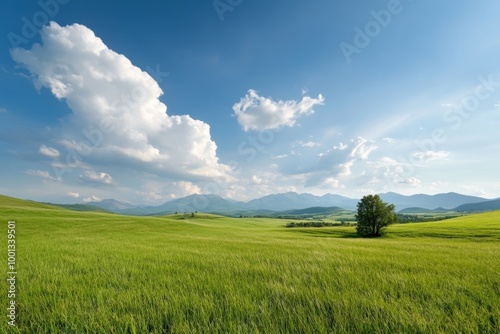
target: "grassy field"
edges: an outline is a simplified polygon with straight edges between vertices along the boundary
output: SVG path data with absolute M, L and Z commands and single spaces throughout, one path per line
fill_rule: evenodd
M 2 267 L 7 271 L 7 220 L 16 220 L 17 260 L 17 328 L 8 328 L 6 315 L 2 315 L 0 332 L 13 333 L 347 333 L 500 333 L 500 212 L 472 215 L 439 222 L 391 226 L 385 237 L 376 239 L 356 238 L 353 227 L 301 228 L 286 229 L 284 220 L 218 217 L 210 215 L 155 217 L 130 217 L 94 212 L 76 212 L 0 196 L 0 218 L 4 231 L 0 242 Z M 0 301 L 5 314 L 8 303 L 7 284 L 4 279 Z

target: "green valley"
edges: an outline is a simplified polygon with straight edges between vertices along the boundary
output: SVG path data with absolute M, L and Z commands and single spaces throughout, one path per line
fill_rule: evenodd
M 98 212 L 81 212 L 0 196 L 0 217 L 5 231 L 9 220 L 16 221 L 17 269 L 17 325 L 14 329 L 3 322 L 1 332 L 26 333 L 395 333 L 498 333 L 500 329 L 500 211 L 469 215 L 438 222 L 391 225 L 383 238 L 358 238 L 352 226 L 285 229 L 286 220 L 266 218 L 231 218 L 207 214 L 134 217 Z M 2 251 L 1 262 L 7 267 L 7 251 Z M 1 293 L 1 305 L 8 305 L 7 294 Z M 3 250 L 7 249 L 5 236 L 0 243 Z

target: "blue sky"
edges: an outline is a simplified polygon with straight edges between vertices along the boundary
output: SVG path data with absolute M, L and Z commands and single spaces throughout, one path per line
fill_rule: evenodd
M 227 198 L 246 200 L 273 193 L 293 191 L 317 194 L 334 193 L 354 197 L 393 190 L 402 194 L 456 192 L 492 198 L 499 197 L 500 129 L 500 29 L 498 1 L 440 1 L 262 1 L 258 0 L 126 1 L 41 0 L 37 2 L 7 0 L 0 3 L 0 193 L 35 200 L 69 203 L 111 198 L 146 204 L 156 204 L 194 193 L 214 193 Z

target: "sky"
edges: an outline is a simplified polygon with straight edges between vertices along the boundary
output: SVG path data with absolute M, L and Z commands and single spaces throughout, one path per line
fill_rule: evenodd
M 27 199 L 61 203 L 82 203 L 112 198 L 137 204 L 154 205 L 192 194 L 215 194 L 229 199 L 245 201 L 270 194 L 290 191 L 320 195 L 331 193 L 357 198 L 370 193 L 397 192 L 403 194 L 456 192 L 488 198 L 500 198 L 500 137 L 500 26 L 498 1 L 404 0 L 375 1 L 193 0 L 98 1 L 90 0 L 7 0 L 0 2 L 0 194 Z

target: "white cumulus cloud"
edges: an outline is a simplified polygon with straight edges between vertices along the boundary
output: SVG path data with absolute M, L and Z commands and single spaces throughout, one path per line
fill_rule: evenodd
M 72 111 L 72 115 L 67 119 L 60 131 L 59 143 L 68 150 L 75 148 L 81 159 L 103 165 L 115 165 L 148 172 L 152 174 L 187 179 L 226 178 L 229 170 L 227 166 L 220 163 L 216 154 L 216 144 L 211 138 L 209 125 L 187 115 L 175 116 L 166 115 L 167 107 L 159 99 L 163 92 L 156 81 L 147 73 L 132 64 L 130 60 L 108 48 L 100 38 L 96 37 L 93 31 L 82 25 L 76 24 L 62 27 L 52 22 L 41 30 L 42 43 L 33 45 L 30 51 L 18 47 L 11 51 L 12 58 L 31 72 L 32 77 L 37 88 L 47 87 L 58 99 L 64 99 Z M 55 151 L 46 148 L 43 152 L 55 155 Z
M 255 90 L 250 89 L 245 96 L 237 103 L 233 105 L 233 110 L 239 123 L 245 132 L 250 130 L 261 131 L 269 129 L 273 129 L 285 126 L 292 127 L 295 125 L 297 119 L 302 116 L 314 113 L 313 107 L 317 105 L 324 105 L 324 98 L 321 94 L 316 98 L 312 98 L 308 96 L 304 96 L 300 102 L 294 100 L 282 101 L 283 100 L 275 101 L 270 98 L 260 97 Z
M 79 198 L 80 196 L 80 194 L 76 192 L 69 192 L 66 194 L 70 197 L 75 198 Z
M 91 170 L 89 171 L 85 171 L 83 174 L 79 175 L 79 179 L 87 183 L 95 184 L 108 185 L 112 185 L 113 183 L 113 178 L 109 174 L 102 172 L 96 172 Z
M 408 177 L 410 178 L 406 178 L 400 181 L 400 183 L 407 184 L 413 186 L 418 186 L 422 183 L 421 182 L 418 178 L 412 177 Z
M 253 175 L 251 179 L 251 182 L 256 185 L 258 185 L 262 184 L 263 180 L 262 178 L 255 175 Z
M 57 149 L 43 145 L 41 145 L 39 149 L 39 153 L 45 156 L 52 158 L 56 158 L 60 156 L 60 152 Z

